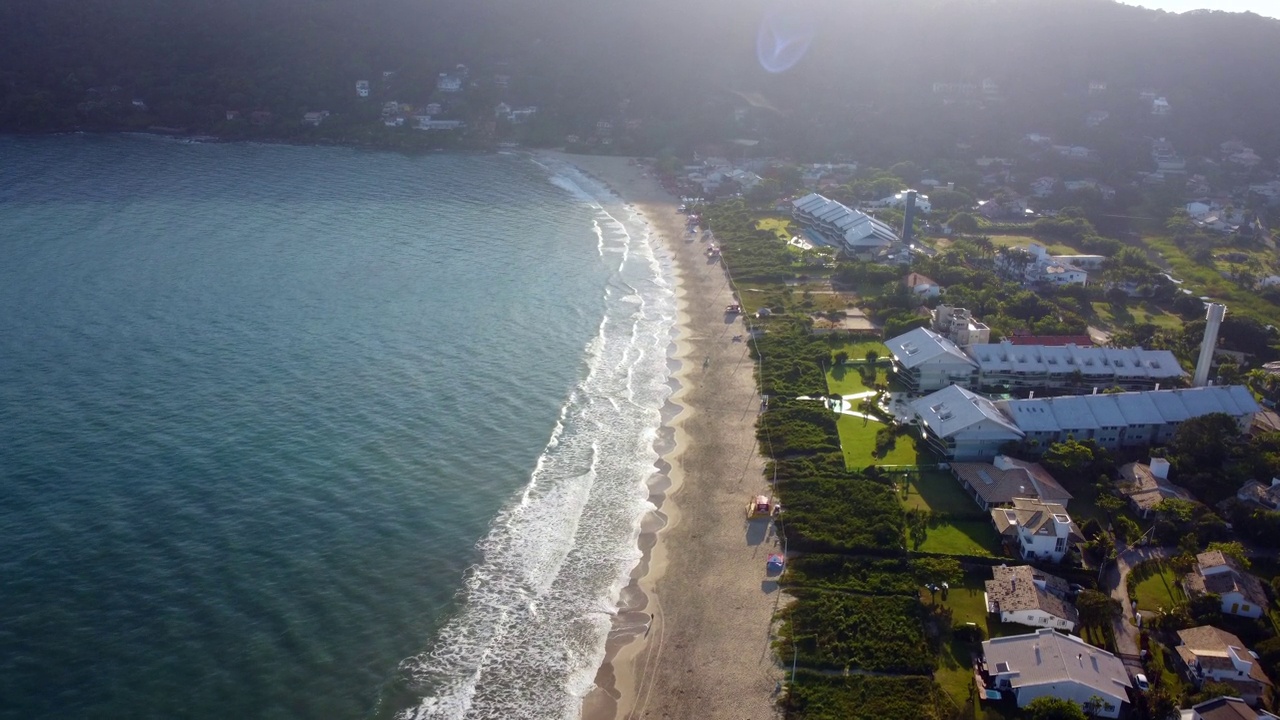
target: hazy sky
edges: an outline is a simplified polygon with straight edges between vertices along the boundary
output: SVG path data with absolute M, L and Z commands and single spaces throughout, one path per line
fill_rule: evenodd
M 1280 18 L 1280 0 L 1120 0 L 1126 4 L 1140 6 L 1153 9 L 1160 9 L 1173 12 L 1181 12 L 1198 9 L 1205 9 L 1238 12 L 1251 11 L 1259 15 Z

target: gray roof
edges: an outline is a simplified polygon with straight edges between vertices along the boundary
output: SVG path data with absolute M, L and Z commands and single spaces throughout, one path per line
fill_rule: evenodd
M 895 230 L 886 224 L 860 211 L 852 209 L 838 202 L 829 199 L 817 193 L 811 193 L 792 202 L 793 209 L 822 223 L 832 226 L 840 235 L 845 244 L 851 247 L 883 247 L 897 241 L 898 236 Z
M 990 612 L 997 613 L 1027 610 L 1040 610 L 1075 624 L 1080 620 L 1074 606 L 1063 599 L 1069 588 L 1066 580 L 1035 570 L 1029 566 L 1002 566 L 992 567 L 993 579 L 985 582 L 986 598 Z
M 1018 345 L 1005 342 L 972 345 L 966 349 L 985 373 L 1018 371 L 1040 373 L 1069 374 L 1078 370 L 1085 378 L 1098 377 L 1137 378 L 1155 380 L 1173 380 L 1186 375 L 1174 355 L 1168 350 L 1148 350 L 1141 348 L 1119 348 L 1085 347 L 1070 344 L 1064 346 Z
M 1069 544 L 1077 544 L 1084 541 L 1084 537 L 1062 504 L 1042 501 L 1032 498 L 1018 498 L 1011 500 L 1012 507 L 995 508 L 990 511 L 993 524 L 1000 535 L 1016 535 L 1021 528 L 1033 535 L 1044 537 L 1059 537 L 1059 522 L 1061 523 Z
M 984 423 L 988 424 L 988 433 L 992 439 L 1021 439 L 1025 434 L 988 399 L 952 384 L 946 388 L 914 401 L 911 405 L 918 418 L 938 437 L 945 438 Z
M 1246 389 L 1240 386 L 1211 386 L 1183 389 L 1000 401 L 995 405 L 1015 421 L 1020 429 L 1031 432 L 1042 431 L 1093 429 L 1126 425 L 1159 425 L 1182 422 L 1190 418 L 1222 411 L 1237 418 L 1259 412 L 1260 408 Z
M 896 362 L 904 367 L 912 369 L 932 361 L 942 359 L 952 363 L 961 363 L 976 367 L 976 363 L 950 340 L 929 329 L 920 327 L 888 340 L 884 343 Z
M 1072 682 L 1082 685 L 1108 697 L 1125 700 L 1131 683 L 1123 662 L 1113 654 L 1089 645 L 1079 638 L 1058 633 L 1050 629 L 1043 629 L 1034 633 L 992 639 L 982 643 L 985 657 L 989 671 L 1008 678 L 1012 688 L 1018 688 Z
M 1008 468 L 1004 470 L 991 463 L 979 463 L 957 462 L 949 463 L 952 474 L 965 481 L 987 504 L 1005 504 L 1018 497 L 1037 498 L 1043 501 L 1065 504 L 1073 497 L 1048 471 L 1038 464 L 1001 456 L 996 460 Z

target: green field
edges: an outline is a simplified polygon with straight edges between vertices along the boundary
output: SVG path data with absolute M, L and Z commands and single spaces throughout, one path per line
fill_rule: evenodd
M 899 437 L 894 448 L 881 459 L 874 456 L 876 432 L 887 425 L 878 421 L 845 415 L 840 415 L 837 419 L 837 427 L 846 464 L 849 469 L 860 470 L 870 465 L 917 465 L 919 461 L 919 454 L 916 448 L 916 439 L 910 435 Z
M 1230 305 L 1232 313 L 1251 316 L 1265 324 L 1273 322 L 1280 309 L 1251 289 L 1245 289 L 1227 277 L 1222 276 L 1217 268 L 1198 264 L 1169 238 L 1161 236 L 1145 236 L 1142 243 L 1159 254 L 1171 269 L 1173 275 L 1186 283 L 1182 286 L 1198 296 L 1207 296 Z
M 1143 303 L 1133 300 L 1127 307 L 1117 308 L 1104 301 L 1098 301 L 1091 304 L 1098 323 L 1106 329 L 1113 329 L 1129 325 L 1148 323 L 1164 329 L 1176 330 L 1184 324 L 1183 320 L 1177 316 L 1164 311 L 1150 303 Z
M 1006 248 L 1013 247 L 1024 248 L 1031 243 L 1037 243 L 1045 247 L 1053 255 L 1072 255 L 1083 254 L 1079 250 L 1058 242 L 1049 242 L 1029 236 L 1017 235 L 988 235 L 994 245 L 1000 248 Z
M 957 480 L 947 471 L 925 471 L 918 476 L 914 476 L 899 483 L 903 490 L 900 494 L 903 506 L 908 509 L 922 509 L 937 513 L 963 514 L 980 512 L 978 505 L 964 491 Z
M 1160 608 L 1168 609 L 1186 603 L 1186 597 L 1178 584 L 1176 574 L 1167 564 L 1161 563 L 1135 586 L 1132 600 L 1136 600 L 1140 611 L 1154 613 Z M 1137 572 L 1145 572 L 1145 568 Z
M 790 240 L 793 234 L 790 229 L 791 219 L 780 217 L 773 218 L 764 218 L 759 220 L 756 225 L 757 229 L 773 231 L 784 242 Z
M 978 556 L 985 557 L 998 555 L 1000 550 L 999 537 L 990 521 L 972 520 L 955 520 L 928 527 L 926 541 L 917 549 L 922 552 L 956 555 Z
M 865 360 L 860 360 L 856 363 L 852 361 L 843 366 L 832 366 L 827 373 L 828 392 L 843 396 L 861 393 L 870 390 L 866 385 L 861 371 L 866 367 Z M 888 368 L 877 365 L 876 383 L 887 383 Z

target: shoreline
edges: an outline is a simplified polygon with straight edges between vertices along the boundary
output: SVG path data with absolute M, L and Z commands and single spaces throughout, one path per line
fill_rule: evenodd
M 618 608 L 593 689 L 582 699 L 583 720 L 653 717 L 672 718 L 776 718 L 775 687 L 782 674 L 772 652 L 772 620 L 780 599 L 777 584 L 764 574 L 767 554 L 781 550 L 771 528 L 744 520 L 747 498 L 768 490 L 754 430 L 760 401 L 741 317 L 724 316 L 723 307 L 736 301 L 721 263 L 704 256 L 705 240 L 686 235 L 676 202 L 642 166 L 632 165 L 627 157 L 574 155 L 546 150 L 533 152 L 568 163 L 597 180 L 642 215 L 649 229 L 670 255 L 677 303 L 676 329 L 667 355 L 674 389 L 662 411 L 654 472 L 647 484 L 654 509 L 643 518 L 637 543 L 642 555 L 619 596 Z

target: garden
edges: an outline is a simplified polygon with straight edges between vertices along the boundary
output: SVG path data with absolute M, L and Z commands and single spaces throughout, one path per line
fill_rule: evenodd
M 1129 587 L 1130 599 L 1137 601 L 1138 611 L 1155 615 L 1160 609 L 1167 610 L 1186 604 L 1187 600 L 1185 594 L 1179 584 L 1177 574 L 1167 562 L 1159 561 L 1148 561 L 1139 564 L 1133 568 L 1127 580 Z

